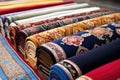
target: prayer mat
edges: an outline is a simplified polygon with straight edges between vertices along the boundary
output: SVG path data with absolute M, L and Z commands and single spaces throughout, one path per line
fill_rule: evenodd
M 52 1 L 48 0 L 50 1 L 36 2 L 33 1 L 32 3 L 29 3 L 25 4 L 27 3 L 19 4 L 12 5 L 2 6 L 0 8 L 0 15 L 9 13 L 23 11 L 32 9 L 45 7 L 50 6 L 58 5 L 65 4 L 72 3 L 74 2 L 70 0 L 70 1 L 56 0 L 50 0 Z
M 35 55 L 37 46 L 38 46 L 44 43 L 49 42 L 53 40 L 55 40 L 69 35 L 74 34 L 76 33 L 87 29 L 96 27 L 106 24 L 118 21 L 120 20 L 120 13 L 113 13 L 115 14 L 106 15 L 90 19 L 79 22 L 78 22 L 64 26 L 57 28 L 53 29 L 38 33 L 39 34 L 35 34 L 26 38 L 26 41 L 23 53 L 25 55 L 26 61 L 28 61 L 30 64 L 31 65 L 34 67 L 37 67 L 35 66 L 36 64 L 36 60 Z
M 119 80 L 120 78 L 120 59 L 116 59 L 118 60 L 115 60 L 98 68 L 93 70 L 89 72 L 84 75 L 83 75 L 76 79 L 77 80 Z
M 82 16 L 79 16 L 70 18 L 66 18 L 61 20 L 57 20 L 62 18 L 61 17 L 57 18 L 57 17 L 52 19 L 48 19 L 47 18 L 46 23 L 39 25 L 34 26 L 36 25 L 34 25 L 29 28 L 28 28 L 21 30 L 20 28 L 23 28 L 21 27 L 19 28 L 19 27 L 11 27 L 10 32 L 10 39 L 12 42 L 14 47 L 15 45 L 16 49 L 20 49 L 18 48 L 19 44 L 22 48 L 23 46 L 24 48 L 25 40 L 27 37 L 37 33 L 45 31 L 51 29 L 59 27 L 70 24 L 84 20 L 100 16 L 112 13 L 111 11 L 102 11 L 101 8 L 99 12 L 99 10 L 96 10 L 91 12 L 87 12 L 89 13 Z M 19 29 L 15 29 L 17 28 Z
M 62 60 L 63 60 L 76 55 L 81 54 L 88 51 L 103 45 L 112 41 L 116 39 L 116 38 L 120 38 L 120 22 L 116 22 L 116 23 L 109 24 L 99 27 L 98 27 L 91 29 L 80 32 L 76 34 L 74 34 L 70 36 L 66 36 L 66 37 L 43 44 L 37 47 L 36 51 L 37 61 L 37 67 L 41 66 L 40 70 L 41 69 L 44 72 L 49 71 L 51 66 L 56 63 L 61 61 Z
M 120 37 L 119 39 L 112 41 L 112 42 L 102 46 L 95 49 L 93 49 L 89 51 L 84 53 L 85 54 L 80 54 L 76 56 L 74 56 L 65 60 L 62 61 L 52 66 L 50 72 L 50 77 L 49 75 L 50 79 L 49 80 L 74 80 L 81 76 L 82 75 L 103 65 L 115 60 L 120 58 Z M 116 66 L 118 65 L 113 65 Z M 40 65 L 39 68 L 41 67 Z
M 0 80 L 36 80 L 40 79 L 33 71 L 28 65 L 24 62 L 23 61 L 16 53 L 10 46 L 1 34 L 0 35 Z

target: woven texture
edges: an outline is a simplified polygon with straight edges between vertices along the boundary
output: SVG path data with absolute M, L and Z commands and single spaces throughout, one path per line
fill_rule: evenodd
M 38 79 L 38 77 L 33 70 L 29 67 L 28 66 L 16 53 L 12 48 L 2 36 L 0 33 L 0 79 L 3 80 L 37 80 L 41 78 L 39 77 Z
M 73 80 L 77 78 L 83 74 L 84 74 L 90 71 L 103 65 L 110 62 L 115 60 L 119 58 L 120 58 L 120 39 L 116 39 L 118 40 L 115 40 L 110 43 L 105 45 L 92 50 L 87 52 L 83 54 L 77 55 L 79 56 L 74 56 L 70 58 L 69 58 L 66 60 L 64 60 L 52 66 L 50 72 L 50 80 L 54 79 L 61 80 Z
M 63 16 L 58 18 L 58 17 L 52 19 L 48 19 L 47 18 L 46 23 L 42 24 L 42 21 L 40 24 L 42 25 L 33 25 L 33 28 L 32 26 L 29 28 L 27 28 L 23 30 L 17 31 L 19 33 L 16 33 L 16 31 L 12 29 L 12 30 L 9 31 L 13 33 L 9 33 L 13 36 L 11 36 L 11 40 L 14 40 L 15 44 L 21 47 L 24 47 L 25 41 L 25 40 L 27 37 L 32 35 L 38 33 L 51 29 L 59 27 L 70 24 L 84 20 L 100 16 L 111 13 L 112 12 L 106 11 L 105 12 L 100 9 L 101 10 L 97 10 L 91 11 L 87 13 L 81 13 L 81 15 L 76 14 L 76 16 L 74 17 L 65 16 L 67 17 L 64 16 L 63 18 Z M 17 30 L 19 30 L 18 28 Z M 16 48 L 18 48 L 17 46 Z M 70 18 L 67 18 L 68 17 Z M 44 20 L 43 21 L 44 23 Z
M 31 65 L 34 64 L 36 64 L 32 62 L 36 62 L 35 56 L 35 52 L 37 47 L 38 46 L 44 43 L 57 39 L 73 34 L 75 34 L 76 33 L 84 30 L 87 29 L 99 26 L 113 22 L 119 21 L 120 19 L 120 15 L 119 13 L 115 13 L 113 14 L 107 15 L 91 19 L 82 21 L 80 22 L 75 23 L 61 27 L 45 31 L 31 36 L 27 37 L 24 50 L 25 50 L 25 55 L 27 62 L 28 60 Z
M 112 41 L 116 39 L 116 38 L 120 38 L 120 22 L 115 22 L 117 23 L 110 24 L 95 28 L 80 32 L 76 34 L 69 36 L 56 40 L 54 40 L 54 41 L 43 44 L 37 47 L 36 53 L 37 59 L 37 66 L 38 68 L 40 64 L 41 66 L 41 68 L 43 72 L 47 69 L 49 72 L 49 69 L 53 64 L 58 62 L 60 61 L 76 55 L 81 54 L 90 50 L 96 48 Z

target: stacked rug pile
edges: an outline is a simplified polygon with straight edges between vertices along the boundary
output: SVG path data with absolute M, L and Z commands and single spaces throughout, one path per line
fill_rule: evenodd
M 0 74 L 0 80 L 43 80 L 47 79 L 52 80 L 107 80 L 119 80 L 120 78 L 120 20 L 120 13 L 113 10 L 97 6 L 94 6 L 88 3 L 82 3 L 78 4 L 71 0 L 64 1 L 62 0 L 23 0 L 14 0 L 10 1 L 6 1 L 0 2 L 0 32 L 1 30 L 0 38 Z

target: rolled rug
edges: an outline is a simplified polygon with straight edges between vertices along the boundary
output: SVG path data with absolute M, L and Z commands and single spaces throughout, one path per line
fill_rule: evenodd
M 96 7 L 87 7 L 89 8 L 85 8 L 70 10 L 62 11 L 54 12 L 47 14 L 46 14 L 39 16 L 29 18 L 25 19 L 19 20 L 14 21 L 11 25 L 12 27 L 12 24 L 20 25 L 24 24 L 23 25 L 27 23 L 38 23 L 38 21 L 39 21 L 51 18 L 60 17 L 65 16 L 66 18 L 66 14 L 68 18 L 69 16 L 69 18 L 74 16 L 74 17 L 79 15 L 80 13 L 94 11 L 95 10 L 99 10 L 102 8 Z M 8 22 L 6 22 L 6 24 L 10 23 Z M 41 18 L 45 18 L 46 19 L 41 19 Z M 5 25 L 7 26 L 9 25 Z M 77 14 L 77 15 L 76 16 L 76 14 Z
M 50 9 L 51 8 L 55 8 L 56 6 L 56 8 L 61 7 L 65 6 L 63 7 L 68 6 L 68 8 L 71 4 L 73 6 L 74 4 L 74 8 L 80 7 L 80 5 L 78 5 L 75 3 L 70 3 L 68 4 L 57 5 L 55 6 L 49 7 L 37 9 L 24 11 L 11 13 L 1 15 L 0 18 L 2 18 L 1 24 L 3 24 L 5 25 L 2 25 L 1 29 L 2 31 L 3 36 L 6 37 L 4 36 L 8 37 L 7 36 L 9 32 L 8 32 L 10 28 L 10 26 L 9 26 L 11 22 L 15 21 L 16 20 L 22 19 L 34 16 L 37 16 L 38 15 L 37 11 L 45 10 L 43 11 Z M 28 13 L 33 12 L 35 13 L 33 14 L 31 14 L 31 15 Z M 86 5 L 86 3 L 85 3 L 81 5 Z M 26 13 L 26 15 L 23 14 Z M 42 13 L 43 13 L 43 12 L 42 11 Z M 40 14 L 40 13 L 39 12 L 39 14 Z M 30 15 L 27 15 L 28 14 Z M 18 15 L 19 15 L 19 16 L 18 17 Z
M 50 18 L 55 16 L 62 15 L 68 13 L 66 14 L 71 14 L 70 11 L 71 13 L 73 9 L 73 11 L 74 13 L 79 11 L 79 8 L 85 7 L 89 5 L 90 4 L 84 3 L 80 4 L 74 4 L 74 6 L 69 4 L 69 7 L 68 4 L 64 5 L 51 7 L 47 8 L 42 8 L 38 10 L 37 9 L 29 12 L 28 10 L 26 13 L 24 11 L 23 13 L 10 16 L 6 17 L 4 23 L 3 22 L 5 29 L 5 30 L 7 37 L 9 37 L 7 33 L 9 33 L 9 28 L 13 26 L 20 25 L 32 22 L 34 22 L 42 20 L 46 18 Z M 65 10 L 64 7 L 67 7 Z M 71 9 L 69 9 L 70 7 Z M 98 7 L 97 8 L 98 10 Z
M 66 36 L 66 37 L 43 44 L 37 47 L 36 51 L 37 61 L 37 67 L 41 66 L 42 67 L 38 69 L 40 69 L 44 72 L 49 71 L 51 66 L 56 63 L 73 56 L 84 53 L 85 52 L 95 48 L 101 46 L 114 40 L 117 38 L 120 38 L 120 22 L 116 22 L 116 23 L 104 25 L 105 26 L 98 27 L 91 29 L 79 32 L 79 33 L 71 35 L 72 36 Z
M 107 15 L 95 18 L 89 19 L 90 20 L 86 20 L 79 22 L 78 22 L 71 24 L 61 27 L 53 29 L 38 33 L 38 34 L 33 35 L 26 38 L 25 46 L 23 52 L 24 56 L 25 54 L 26 61 L 28 61 L 29 62 L 31 66 L 35 67 L 36 62 L 35 53 L 37 46 L 38 46 L 44 43 L 49 42 L 53 40 L 61 38 L 69 35 L 74 34 L 76 33 L 84 30 L 87 29 L 99 26 L 113 22 L 119 21 L 120 19 L 120 15 L 119 13 L 115 13 L 113 14 Z
M 27 3 L 19 4 L 9 5 L 5 6 L 1 6 L 0 9 L 1 13 L 0 11 L 0 15 L 9 13 L 23 11 L 37 8 L 45 7 L 49 6 L 58 5 L 64 4 L 73 3 L 73 1 L 71 0 L 67 1 L 59 0 L 48 0 L 50 1 L 46 1 L 40 2 L 42 1 L 37 2 L 39 1 L 35 2 L 34 1 L 31 3 L 29 3 L 25 4 Z
M 84 17 L 83 15 L 81 16 L 76 17 L 66 18 L 61 20 L 60 21 L 61 17 L 52 19 L 46 20 L 46 23 L 45 24 L 37 25 L 33 25 L 33 28 L 32 26 L 29 28 L 28 28 L 21 30 L 20 28 L 16 30 L 14 29 L 19 27 L 11 27 L 10 32 L 10 39 L 13 43 L 13 46 L 17 45 L 16 46 L 16 48 L 20 49 L 18 48 L 23 47 L 24 47 L 25 41 L 26 38 L 31 35 L 41 32 L 51 29 L 59 27 L 73 23 L 84 20 L 89 19 L 91 18 L 100 16 L 112 13 L 111 11 L 105 11 L 99 10 L 101 11 L 98 10 L 94 10 L 96 11 L 88 12 L 88 14 L 84 14 Z M 21 31 L 16 31 L 19 30 Z
M 35 22 L 35 23 L 39 21 L 42 21 L 43 23 L 43 19 L 44 20 L 53 18 L 60 17 L 70 14 L 68 15 L 72 14 L 69 12 L 74 12 L 75 13 L 80 12 L 78 13 L 82 12 L 79 10 L 89 11 L 101 9 L 98 7 L 91 7 L 89 8 L 80 9 L 72 10 L 64 11 L 56 12 L 44 15 L 34 17 L 20 20 L 18 20 L 12 23 L 8 26 L 8 29 L 5 30 L 8 38 L 10 38 L 9 34 L 9 27 L 16 27 L 17 25 L 26 25 L 26 27 L 24 26 L 24 28 L 28 27 L 31 27 L 26 24 L 33 23 Z M 84 10 L 85 9 L 87 10 Z M 6 26 L 6 25 L 5 24 L 5 26 Z
M 52 15 L 53 18 L 47 19 L 31 23 L 24 24 L 19 26 L 20 25 L 13 27 L 10 28 L 10 33 L 8 29 L 7 31 L 8 35 L 7 36 L 12 42 L 14 47 L 16 48 L 16 38 L 14 37 L 18 37 L 19 38 L 17 34 L 18 34 L 19 30 L 22 30 L 29 27 L 36 27 L 31 29 L 35 29 L 33 30 L 37 29 L 37 31 L 34 31 L 33 34 L 44 31 L 45 30 L 46 30 L 62 26 L 63 25 L 69 24 L 75 22 L 82 20 L 83 20 L 81 16 L 81 18 L 79 17 L 80 18 L 76 18 L 81 15 L 86 15 L 95 13 L 100 12 L 102 12 L 99 14 L 98 15 L 96 14 L 92 15 L 93 17 L 102 15 L 110 13 L 112 13 L 107 10 L 101 9 L 97 7 L 91 7 L 89 8 L 78 9 L 81 11 L 76 11 L 80 13 L 73 14 L 69 15 L 71 14 L 67 15 L 66 13 L 66 15 L 62 14 L 57 15 L 57 17 L 55 14 L 54 18 Z M 23 37 L 22 40 L 23 41 L 25 40 L 24 35 L 20 33 L 21 36 Z M 86 19 L 90 17 L 88 15 L 88 17 L 84 17 L 84 19 L 87 18 Z M 62 19 L 67 19 L 66 21 L 63 21 L 64 20 Z M 30 29 L 27 29 L 27 31 L 30 31 Z M 75 17 L 75 19 L 71 19 L 74 17 Z M 58 20 L 62 20 L 62 21 L 56 21 Z M 86 13 L 81 13 L 84 12 L 85 12 L 86 10 Z M 45 19 L 43 18 L 45 17 L 41 18 L 41 19 Z M 51 28 L 47 28 L 49 27 L 51 26 Z M 17 42 L 19 42 L 18 40 L 17 38 Z M 105 13 L 102 13 L 103 12 L 105 11 Z M 41 15 L 39 18 L 42 17 Z M 69 18 L 69 21 L 68 19 L 66 18 Z M 47 29 L 44 28 L 46 27 Z M 50 15 L 49 13 L 48 15 Z M 48 18 L 48 16 L 46 17 Z M 30 33 L 32 33 L 31 31 Z M 21 42 L 23 43 L 25 42 Z M 89 11 L 91 12 L 88 12 Z M 42 24 L 44 25 L 41 25 Z M 53 26 L 54 25 L 56 26 Z
M 112 13 L 111 11 L 103 9 L 101 9 L 97 7 L 89 7 L 91 8 L 86 8 L 80 9 L 80 11 L 86 9 L 84 10 L 89 11 L 91 12 L 81 13 L 77 14 L 77 13 L 73 15 L 68 15 L 66 14 L 65 16 L 61 16 L 65 14 L 60 14 L 56 16 L 56 13 L 54 16 L 56 17 L 48 19 L 42 20 L 36 22 L 24 24 L 22 25 L 18 25 L 14 27 L 12 26 L 11 25 L 10 30 L 6 30 L 7 32 L 7 36 L 12 42 L 14 48 L 16 49 L 18 47 L 16 47 L 18 44 L 16 44 L 16 41 L 19 43 L 19 41 L 23 43 L 26 41 L 25 40 L 24 35 L 22 34 L 20 33 L 20 35 L 22 35 L 24 36 L 21 36 L 22 38 L 22 41 L 21 41 L 18 39 L 17 38 L 21 37 L 18 35 L 17 35 L 19 32 L 19 31 L 24 29 L 27 28 L 32 27 L 32 30 L 34 31 L 28 32 L 31 31 L 30 30 L 31 28 L 29 29 L 27 29 L 28 34 L 31 33 L 32 36 L 32 32 L 34 34 L 40 32 L 50 29 L 58 27 L 72 23 L 73 23 L 83 20 L 99 16 Z M 43 19 L 45 18 L 41 16 L 38 18 L 42 17 L 40 18 Z M 86 17 L 82 15 L 87 15 L 87 16 Z M 54 14 L 53 12 L 52 16 Z M 37 31 L 34 30 L 38 29 L 37 30 Z M 92 14 L 90 15 L 87 14 Z M 62 21 L 57 21 L 60 20 Z M 48 15 L 50 15 L 49 13 Z M 48 18 L 48 16 L 46 17 Z M 25 37 L 27 37 L 26 35 Z M 23 40 L 24 42 L 22 42 Z M 97 13 L 98 12 L 100 13 Z M 81 15 L 83 16 L 80 16 Z M 33 28 L 34 27 L 36 28 Z
M 17 20 L 25 19 L 28 18 L 37 16 L 44 15 L 50 13 L 63 11 L 77 9 L 84 7 L 86 7 L 90 5 L 86 3 L 79 4 L 75 3 L 70 3 L 72 4 L 68 3 L 70 4 L 65 4 L 56 6 L 41 8 L 39 9 L 29 10 L 25 12 L 26 11 L 22 11 L 20 14 L 20 12 L 14 15 L 11 15 L 10 17 L 10 15 L 5 18 L 4 24 L 7 26 L 11 25 L 9 24 Z
M 69 4 L 64 4 L 53 6 L 43 8 L 37 9 L 28 10 L 24 11 L 16 12 L 6 14 L 0 15 L 1 20 L 2 18 L 1 24 L 5 24 L 3 25 L 5 26 L 2 25 L 1 29 L 2 31 L 3 36 L 5 37 L 5 34 L 7 37 L 7 33 L 6 32 L 9 28 L 10 23 L 17 20 L 26 18 L 36 16 L 44 12 L 39 13 L 41 12 L 38 11 L 44 10 L 44 11 L 50 9 L 61 7 L 65 7 L 66 6 L 70 7 L 71 4 L 71 7 L 75 8 L 80 7 L 80 5 L 78 5 L 75 3 L 67 3 Z M 82 6 L 83 5 L 87 5 L 87 3 L 85 3 L 81 5 Z M 31 16 L 30 14 L 31 11 Z M 46 12 L 47 12 L 48 11 L 46 11 Z M 33 14 L 32 15 L 32 13 L 33 13 Z M 25 16 L 25 14 L 26 14 L 26 15 Z
M 62 61 L 52 66 L 50 70 L 49 80 L 74 80 L 81 76 L 82 75 L 103 65 L 115 60 L 120 58 L 120 38 L 116 40 L 115 40 L 110 43 L 105 45 L 89 51 L 84 53 L 85 54 L 80 54 L 76 56 L 74 56 L 65 60 Z M 40 65 L 39 68 L 41 67 Z
M 15 21 L 18 20 L 32 17 L 37 16 L 44 15 L 50 13 L 63 11 L 70 10 L 78 9 L 83 7 L 87 7 L 90 5 L 87 3 L 83 3 L 79 4 L 75 3 L 71 3 L 67 4 L 59 5 L 56 6 L 48 7 L 37 9 L 34 10 L 28 13 L 25 13 L 13 15 L 6 18 L 6 22 L 10 23 Z M 28 11 L 29 11 L 29 10 L 28 9 Z M 36 12 L 36 10 L 37 10 L 37 11 Z
M 9 0 L 11 1 L 7 0 L 3 0 L 3 2 L 0 2 L 0 6 L 5 6 L 12 5 L 19 4 L 32 3 L 33 1 L 32 0 Z M 47 1 L 49 0 L 34 0 L 34 1 L 35 2 L 40 1 L 40 2 Z
M 111 62 L 109 62 L 109 63 L 102 66 L 87 73 L 83 75 L 76 79 L 77 80 L 119 80 L 120 78 L 120 64 L 119 66 L 120 62 L 120 59 L 116 59 L 118 60 L 115 60 Z
M 97 7 L 90 7 L 88 8 L 79 9 L 71 10 L 64 11 L 49 13 L 51 14 L 46 14 L 41 16 L 37 16 L 25 19 L 19 20 L 16 21 L 10 24 L 11 27 L 13 23 L 14 26 L 14 24 L 19 25 L 25 24 L 28 23 L 32 22 L 30 23 L 39 21 L 52 18 L 59 17 L 63 16 L 77 13 L 90 11 L 94 10 L 98 9 L 97 10 L 101 8 Z M 79 11 L 82 10 L 84 11 Z M 70 12 L 71 12 L 71 13 L 70 14 Z
M 16 21 L 10 24 L 12 27 L 12 24 L 15 25 L 13 24 L 20 25 L 28 23 L 31 23 L 43 20 L 57 17 L 61 17 L 64 16 L 78 13 L 87 12 L 100 9 L 99 7 L 87 7 L 89 8 L 85 8 L 70 10 L 62 11 L 58 12 L 54 12 L 49 14 L 47 14 L 40 16 L 33 17 L 25 19 L 19 20 Z
M 72 9 L 73 6 L 73 9 L 79 8 L 80 6 L 84 6 L 85 5 L 87 6 L 88 4 L 87 3 L 83 3 L 83 4 L 77 4 L 77 3 L 60 4 L 62 5 L 48 6 L 48 7 L 38 8 L 38 9 L 30 9 L 30 10 L 26 10 L 26 11 L 20 11 L 20 12 L 12 12 L 12 13 L 4 14 L 0 16 L 3 18 L 4 23 L 6 23 L 6 26 L 10 25 L 10 23 L 16 21 L 16 20 L 25 19 L 25 18 L 30 18 L 30 17 L 38 16 L 39 15 L 45 14 L 50 12 L 53 12 L 53 11 L 46 11 L 50 9 L 51 10 L 51 9 L 55 9 L 56 10 L 56 8 L 62 8 L 67 6 L 67 7 L 70 7 Z M 43 12 L 40 12 L 40 11 L 43 11 Z M 71 6 L 71 7 L 70 7 Z M 64 9 L 63 9 L 64 10 Z

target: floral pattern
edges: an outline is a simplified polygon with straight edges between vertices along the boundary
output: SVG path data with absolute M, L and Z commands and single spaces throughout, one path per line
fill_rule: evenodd
M 89 33 L 97 37 L 98 39 L 103 40 L 105 39 L 105 36 L 107 36 L 111 37 L 113 34 L 112 30 L 110 28 L 106 28 L 99 27 L 95 28 L 92 30 L 88 30 Z
M 120 28 L 116 29 L 117 34 L 119 34 L 120 36 Z
M 84 40 L 85 39 L 79 36 L 67 36 L 69 37 L 64 37 L 62 40 L 62 42 L 67 44 L 67 45 L 80 46 Z
M 113 20 L 115 14 L 116 15 L 120 15 L 120 14 L 116 13 L 114 14 L 112 14 L 99 17 L 96 18 L 83 21 L 68 25 L 66 25 L 66 26 L 53 29 L 42 32 L 38 34 L 37 34 L 27 37 L 26 41 L 33 40 L 36 46 L 38 46 L 45 43 L 58 39 L 62 38 L 62 40 L 59 44 L 65 47 L 65 46 L 70 45 L 69 50 L 71 46 L 71 52 L 69 52 L 67 54 L 67 49 L 65 52 L 67 55 L 67 58 L 73 56 L 77 54 L 75 54 L 76 52 L 74 50 L 77 50 L 79 46 L 83 46 L 84 46 L 84 45 L 81 45 L 84 43 L 82 42 L 86 40 L 85 39 L 84 37 L 76 36 L 69 36 L 70 38 L 64 36 L 72 35 L 70 34 L 75 34 L 77 30 L 78 32 L 79 30 L 79 32 L 84 30 L 87 29 L 103 25 L 111 22 L 112 21 L 113 22 L 115 22 L 116 19 Z M 106 38 L 101 44 L 101 40 L 100 40 L 96 38 L 98 37 L 94 37 L 95 36 L 93 35 L 94 38 L 89 41 L 93 41 L 88 47 L 88 45 L 85 45 L 85 47 L 85 48 L 92 49 L 93 49 L 95 43 L 99 44 L 100 46 L 103 42 L 104 45 L 106 42 Z M 108 39 L 110 38 L 107 35 L 111 36 L 111 31 L 110 33 L 108 28 L 108 32 L 105 28 L 105 33 Z M 107 17 L 108 17 L 112 20 L 109 22 L 108 20 L 107 22 Z M 94 39 L 97 41 L 94 41 L 92 40 Z M 114 39 L 117 37 L 118 37 L 117 35 Z M 91 42 L 86 43 L 89 44 Z M 69 55 L 70 53 L 72 54 L 70 55 Z M 75 29 L 74 31 L 72 30 Z M 61 37 L 65 37 L 63 38 Z M 27 47 L 26 45 L 25 47 Z M 90 35 L 89 36 L 91 37 Z M 84 42 L 85 43 L 87 42 Z M 72 52 L 73 51 L 73 54 Z M 27 55 L 27 52 L 26 53 Z
M 104 25 L 100 27 L 97 27 L 92 29 L 86 30 L 82 32 L 76 34 L 72 36 L 69 36 L 62 38 L 61 43 L 61 45 L 69 46 L 70 47 L 71 45 L 77 48 L 76 53 L 76 55 L 81 54 L 85 52 L 94 48 L 96 48 L 105 44 L 105 43 L 109 43 L 111 40 L 111 39 L 113 40 L 119 37 L 120 29 L 120 28 L 116 27 L 119 25 L 113 26 L 110 24 L 107 25 Z M 114 37 L 112 36 L 117 35 Z M 88 38 L 91 37 L 90 39 Z M 92 41 L 93 40 L 95 41 Z M 89 43 L 90 42 L 92 43 Z M 72 50 L 72 47 L 71 48 Z
M 120 26 L 119 22 L 115 22 L 117 23 L 113 23 L 112 25 L 116 26 L 116 30 L 117 34 L 119 34 L 120 36 Z
M 66 59 L 66 57 L 65 53 L 61 47 L 60 47 L 56 44 L 50 42 L 46 44 L 46 46 L 51 48 L 52 49 L 52 53 L 56 52 L 55 53 L 57 54 L 54 54 L 58 56 L 58 59 L 55 60 L 58 62 L 62 60 Z
M 107 12 L 103 10 L 104 11 L 100 10 L 102 11 L 97 10 L 99 11 L 94 11 L 92 12 L 91 10 L 91 13 L 81 14 L 75 14 L 72 16 L 69 15 L 65 17 L 66 16 L 58 18 L 53 19 L 55 18 L 46 20 L 45 19 L 44 23 L 40 24 L 42 23 L 38 24 L 40 22 L 32 23 L 33 24 L 29 23 L 29 25 L 33 26 L 28 28 L 26 27 L 26 29 L 24 28 L 23 32 L 29 35 L 29 36 L 36 33 L 51 29 L 65 25 L 66 25 L 80 21 L 95 17 L 101 16 L 102 15 L 111 13 L 112 12 L 108 11 Z M 33 31 L 33 28 L 37 28 L 35 29 Z M 23 26 L 28 26 L 26 25 L 28 24 L 24 25 Z M 96 13 L 93 13 L 94 12 Z
M 107 36 L 111 37 L 113 34 L 113 30 L 109 28 L 106 28 L 99 27 L 95 28 L 91 30 L 87 30 L 85 31 L 90 33 L 81 34 L 83 35 L 79 36 L 72 36 L 64 37 L 62 40 L 63 45 L 64 43 L 68 45 L 78 46 L 82 45 L 82 43 L 84 40 L 84 38 L 92 35 L 96 36 L 97 38 L 101 40 L 105 40 L 106 39 L 106 35 Z

